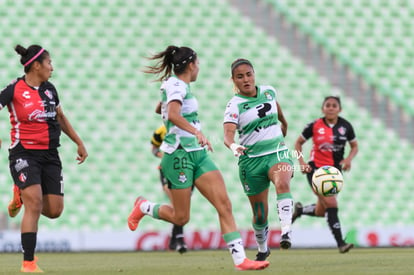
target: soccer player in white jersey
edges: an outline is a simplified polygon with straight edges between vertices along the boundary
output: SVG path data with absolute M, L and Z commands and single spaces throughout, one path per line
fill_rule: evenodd
M 239 177 L 245 193 L 248 197 L 253 213 L 253 226 L 258 246 L 258 253 L 255 260 L 264 260 L 271 254 L 267 244 L 268 232 L 268 197 L 270 181 L 275 185 L 276 190 L 277 206 L 281 229 L 280 247 L 285 250 L 291 247 L 291 229 L 293 205 L 293 200 L 290 191 L 290 180 L 293 174 L 293 163 L 290 157 L 289 151 L 285 144 L 284 140 L 287 130 L 287 124 L 277 98 L 275 89 L 271 86 L 255 85 L 255 73 L 251 62 L 245 59 L 236 59 L 231 66 L 232 79 L 237 92 L 228 103 L 224 115 L 224 144 L 232 150 L 234 155 L 239 158 Z M 235 142 L 235 134 L 237 130 L 239 142 Z
M 254 261 L 247 258 L 245 252 L 240 233 L 238 232 L 232 210 L 232 206 L 226 190 L 222 175 L 215 164 L 208 155 L 207 150 L 212 151 L 211 144 L 201 131 L 201 127 L 198 117 L 198 103 L 190 89 L 190 82 L 196 81 L 199 70 L 199 62 L 196 53 L 190 48 L 186 47 L 168 46 L 165 50 L 152 56 L 149 60 L 160 60 L 155 66 L 149 66 L 145 72 L 155 74 L 163 74 L 158 80 L 163 81 L 161 88 L 162 96 L 162 118 L 168 130 L 160 149 L 164 152 L 161 163 L 161 168 L 164 175 L 168 180 L 172 198 L 171 205 L 155 203 L 149 201 L 141 196 L 136 199 L 133 209 L 128 218 L 128 225 L 131 230 L 135 230 L 143 216 L 148 215 L 154 218 L 164 220 L 183 227 L 190 220 L 190 203 L 193 184 L 200 192 L 214 207 L 217 211 L 223 237 L 228 246 L 236 269 L 241 270 L 257 270 L 266 268 L 270 262 Z

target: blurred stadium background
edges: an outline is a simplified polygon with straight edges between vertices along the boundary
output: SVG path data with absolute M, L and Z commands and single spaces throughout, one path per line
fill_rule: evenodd
M 159 183 L 157 167 L 159 162 L 151 153 L 149 141 L 153 131 L 162 121 L 153 111 L 159 99 L 159 85 L 140 70 L 150 63 L 144 57 L 164 49 L 167 45 L 190 46 L 198 52 L 201 68 L 198 81 L 191 86 L 198 98 L 204 131 L 213 143 L 215 151 L 212 155 L 224 175 L 239 227 L 244 230 L 250 230 L 250 209 L 238 181 L 236 160 L 222 142 L 222 117 L 225 105 L 233 93 L 229 66 L 234 59 L 241 57 L 250 59 L 255 67 L 257 83 L 273 85 L 278 91 L 280 102 L 289 123 L 287 142 L 291 149 L 306 123 L 322 115 L 320 109 L 323 96 L 340 95 L 343 102 L 343 116 L 353 123 L 358 138 L 360 151 L 353 163 L 352 171 L 345 174 L 345 186 L 339 197 L 341 223 L 349 238 L 364 245 L 414 245 L 414 213 L 413 186 L 414 96 L 413 36 L 414 0 L 377 1 L 363 0 L 230 0 L 154 0 L 150 1 L 132 0 L 2 0 L 0 4 L 1 45 L 0 52 L 0 80 L 2 88 L 24 71 L 13 49 L 15 45 L 41 44 L 51 53 L 55 70 L 51 80 L 57 87 L 66 114 L 85 142 L 90 156 L 85 164 L 78 166 L 75 161 L 77 147 L 63 134 L 60 151 L 64 166 L 65 188 L 65 211 L 58 220 L 40 219 L 40 232 L 65 232 L 66 236 L 83 232 L 117 232 L 132 238 L 138 234 L 127 231 L 126 219 L 137 195 L 144 195 L 153 201 L 168 202 Z M 9 123 L 7 110 L 3 110 L 0 116 L 0 137 L 3 142 L 0 158 L 0 216 L 2 232 L 18 232 L 19 216 L 13 220 L 7 217 L 7 205 L 11 195 L 12 183 L 8 168 Z M 219 230 L 215 211 L 196 191 L 193 196 L 191 221 L 186 227 L 189 233 L 200 230 Z M 300 244 L 306 247 L 307 232 L 327 232 L 326 220 L 303 217 L 294 224 L 294 232 L 304 232 Z M 314 202 L 314 198 L 303 175 L 297 172 L 291 183 L 294 200 L 306 203 Z M 145 218 L 140 225 L 139 232 L 169 232 L 170 224 Z M 275 196 L 271 195 L 270 227 L 279 228 Z M 310 149 L 309 141 L 305 148 L 307 157 Z M 0 242 L 7 243 L 7 238 L 2 235 Z

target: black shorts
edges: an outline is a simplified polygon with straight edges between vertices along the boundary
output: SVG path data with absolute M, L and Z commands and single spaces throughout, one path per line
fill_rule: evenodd
M 62 164 L 57 149 L 39 150 L 25 150 L 19 143 L 17 146 L 9 150 L 9 166 L 11 174 L 15 184 L 21 189 L 23 189 L 30 185 L 41 184 L 42 192 L 45 196 L 47 194 L 64 195 L 64 188 L 62 172 Z

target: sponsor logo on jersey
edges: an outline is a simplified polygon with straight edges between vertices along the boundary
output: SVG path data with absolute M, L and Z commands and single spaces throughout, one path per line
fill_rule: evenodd
M 24 103 L 23 106 L 25 108 L 27 108 L 33 105 L 33 102 L 26 102 L 28 103 Z
M 232 113 L 228 114 L 229 117 L 233 119 L 237 119 L 238 118 L 238 114 L 235 113 Z
M 26 161 L 28 160 L 24 160 L 20 158 L 16 160 L 15 168 L 16 172 L 18 172 L 25 168 L 29 166 L 28 162 Z
M 22 97 L 27 98 L 25 99 L 30 99 L 31 97 L 30 96 L 30 92 L 29 91 L 25 91 L 22 93 Z
M 319 147 L 320 150 L 323 151 L 333 151 L 334 147 L 333 144 L 329 143 L 325 142 L 327 143 L 322 143 Z
M 53 118 L 56 116 L 56 112 L 45 112 L 37 109 L 32 112 L 32 113 L 28 115 L 28 119 L 31 121 L 36 121 L 43 122 L 48 118 Z

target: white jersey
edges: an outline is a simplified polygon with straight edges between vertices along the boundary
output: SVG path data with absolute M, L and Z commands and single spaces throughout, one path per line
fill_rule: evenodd
M 181 115 L 198 130 L 201 131 L 201 126 L 198 117 L 198 103 L 196 99 L 191 93 L 189 85 L 175 76 L 170 76 L 161 86 L 161 91 L 162 101 L 161 110 L 162 118 L 167 129 L 167 133 L 163 142 L 160 148 L 163 151 L 170 154 L 176 150 L 180 145 L 187 151 L 193 151 L 205 149 L 200 146 L 196 137 L 192 134 L 179 128 L 169 121 L 168 117 L 167 106 L 170 101 L 177 101 L 181 102 Z
M 287 149 L 278 119 L 278 115 L 276 101 L 276 90 L 271 86 L 266 86 L 262 85 L 257 87 L 257 97 L 248 97 L 237 94 L 228 102 L 224 116 L 224 123 L 232 123 L 236 124 L 239 135 L 239 143 L 248 149 L 244 153 L 249 157 L 256 157 L 265 155 Z

